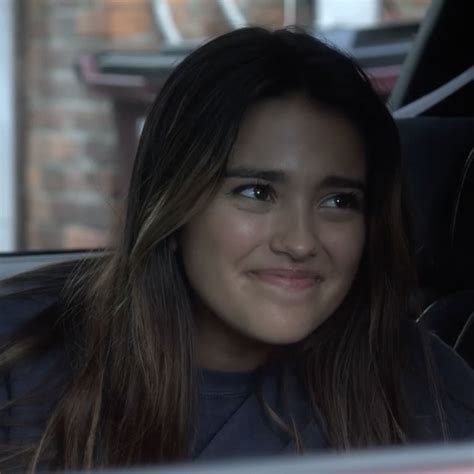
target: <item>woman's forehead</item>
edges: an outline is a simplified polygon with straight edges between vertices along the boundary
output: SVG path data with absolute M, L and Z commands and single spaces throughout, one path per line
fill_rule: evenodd
M 281 175 L 314 174 L 349 174 L 356 178 L 365 176 L 365 153 L 362 140 L 354 125 L 345 116 L 331 108 L 315 104 L 300 95 L 268 100 L 255 105 L 244 118 L 227 166 L 227 172 L 238 168 L 272 171 Z

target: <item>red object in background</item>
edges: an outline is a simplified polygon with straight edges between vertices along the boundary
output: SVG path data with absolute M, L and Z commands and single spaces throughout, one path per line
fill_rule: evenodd
M 114 102 L 115 118 L 119 133 L 120 141 L 121 163 L 118 181 L 115 186 L 115 194 L 121 195 L 123 190 L 127 188 L 138 139 L 137 125 L 144 117 L 148 106 L 161 88 L 172 68 L 177 62 L 170 61 L 170 67 L 163 66 L 159 74 L 147 75 L 131 69 L 127 73 L 110 70 L 103 70 L 100 63 L 102 57 L 109 53 L 98 54 L 85 54 L 80 56 L 77 65 L 79 76 L 90 87 L 112 98 Z M 387 99 L 398 77 L 400 70 L 400 65 L 390 66 L 368 67 L 365 70 L 376 91 L 383 99 Z
M 394 66 L 386 66 L 367 68 L 365 71 L 369 77 L 374 88 L 381 97 L 386 98 L 389 96 L 394 87 L 400 73 L 401 66 L 398 65 Z

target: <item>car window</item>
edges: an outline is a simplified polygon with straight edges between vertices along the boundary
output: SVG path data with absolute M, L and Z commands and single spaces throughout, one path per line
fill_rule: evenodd
M 385 99 L 390 93 L 420 21 L 429 5 L 429 0 L 154 0 L 111 0 L 27 1 L 3 0 L 0 12 L 0 61 L 3 73 L 0 91 L 0 124 L 2 135 L 2 158 L 0 162 L 0 252 L 13 252 L 99 248 L 107 245 L 123 205 L 141 125 L 148 106 L 174 66 L 195 47 L 207 38 L 241 26 L 259 24 L 270 27 L 298 24 L 355 56 L 370 75 L 379 94 Z

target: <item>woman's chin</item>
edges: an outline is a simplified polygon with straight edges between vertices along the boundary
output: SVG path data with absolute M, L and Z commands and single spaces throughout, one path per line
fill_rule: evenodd
M 266 331 L 264 334 L 256 335 L 255 339 L 257 339 L 266 344 L 276 346 L 282 346 L 295 344 L 305 339 L 312 331 L 312 328 L 302 332 L 301 328 L 289 328 L 286 330 L 275 330 L 275 329 Z

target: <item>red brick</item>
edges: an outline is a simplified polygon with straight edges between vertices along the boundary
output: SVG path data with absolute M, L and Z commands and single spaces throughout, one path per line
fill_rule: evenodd
M 147 5 L 141 2 L 141 5 L 133 6 L 127 6 L 108 8 L 106 12 L 107 20 L 106 32 L 109 37 L 127 37 L 147 34 L 154 29 L 153 17 Z
M 97 193 L 83 191 L 80 193 L 76 192 L 73 200 L 70 195 L 66 195 L 58 196 L 51 204 L 53 214 L 58 221 L 67 224 L 82 225 L 82 224 L 90 226 L 94 228 L 105 230 L 110 228 L 110 225 L 113 220 L 113 215 L 114 211 L 112 205 L 107 202 L 107 198 Z M 95 196 L 95 202 L 91 197 Z
M 27 153 L 31 163 L 35 165 L 46 162 L 57 161 L 65 161 L 79 154 L 81 150 L 81 144 L 76 140 L 60 132 L 50 132 L 46 133 L 35 130 L 30 135 L 27 145 Z
M 60 67 L 65 68 L 74 68 L 75 66 L 76 56 L 72 54 L 69 50 L 59 47 L 55 47 L 46 49 L 45 54 L 43 60 L 43 65 L 49 68 L 56 68 Z
M 39 197 L 40 193 L 31 193 L 27 198 L 28 209 L 30 217 L 30 222 L 36 226 L 41 224 L 43 222 L 51 222 L 53 218 L 50 199 L 49 196 L 45 196 Z
M 105 101 L 101 106 L 95 102 L 85 100 L 80 103 L 70 104 L 61 100 L 55 100 L 53 103 L 49 100 L 31 106 L 28 112 L 30 126 L 36 129 L 50 129 L 50 131 L 66 130 L 76 132 L 82 132 L 90 134 L 95 133 L 99 130 L 113 131 L 115 126 L 114 117 L 110 106 Z
M 154 32 L 154 25 L 153 16 L 149 0 L 104 0 L 99 8 L 90 9 L 80 12 L 76 20 L 75 30 L 79 34 L 85 36 L 94 36 L 114 38 L 127 38 L 135 36 L 141 36 L 145 34 Z
M 69 116 L 67 112 L 65 112 L 59 108 L 53 107 L 42 107 L 31 110 L 30 115 L 30 124 L 35 128 L 58 130 L 67 126 Z
M 98 10 L 92 11 L 88 11 L 80 12 L 76 20 L 75 31 L 79 34 L 87 37 L 92 36 L 105 36 L 107 32 L 107 16 L 103 10 Z
M 110 196 L 114 193 L 115 182 L 117 178 L 117 170 L 99 170 L 95 169 L 89 172 L 83 172 L 73 169 L 69 169 L 64 176 L 64 190 L 81 192 L 89 190 L 93 192 L 103 194 L 106 196 Z
M 49 223 L 49 225 L 42 223 L 36 227 L 35 231 L 36 237 L 31 243 L 31 250 L 60 250 L 63 248 L 62 237 L 60 230 L 55 226 L 54 226 Z
M 41 181 L 42 189 L 48 192 L 53 192 L 62 190 L 67 189 L 67 184 L 65 178 L 64 173 L 62 169 L 56 165 L 57 166 L 46 166 L 42 167 L 41 172 Z
M 277 28 L 282 27 L 284 22 L 284 15 L 283 2 L 279 0 L 261 0 L 258 2 L 249 2 L 251 1 L 242 2 L 244 6 L 243 10 L 250 24 L 261 24 L 268 27 Z
M 87 99 L 93 99 L 100 94 L 80 81 L 78 77 L 68 75 L 69 70 L 64 70 L 65 74 L 54 74 L 62 71 L 58 69 L 54 72 L 43 70 L 36 83 L 36 88 L 35 92 L 44 98 L 65 99 L 72 97 Z
M 98 139 L 90 139 L 86 144 L 85 148 L 85 152 L 87 156 L 91 157 L 93 161 L 100 164 L 107 163 L 115 163 L 119 164 L 118 160 L 117 145 L 108 143 Z
M 227 24 L 217 3 L 215 0 L 203 0 L 198 3 L 192 1 L 170 0 L 173 18 L 177 26 L 184 38 L 201 38 L 216 35 L 229 29 L 229 25 Z
M 108 245 L 109 241 L 109 237 L 108 232 L 85 226 L 73 225 L 63 227 L 62 232 L 62 239 L 61 243 L 63 248 L 72 249 L 83 249 L 104 247 Z
M 80 130 L 91 131 L 95 131 L 101 128 L 113 129 L 115 126 L 114 117 L 112 111 L 106 111 L 98 109 L 96 111 L 90 110 L 80 110 L 70 111 L 68 116 L 72 127 Z
M 80 82 L 72 71 L 80 52 L 92 52 L 117 49 L 156 49 L 159 44 L 159 36 L 152 12 L 150 0 L 32 0 L 24 3 L 25 14 L 21 20 L 23 50 L 19 56 L 21 63 L 20 89 L 24 120 L 21 124 L 24 145 L 25 180 L 21 189 L 25 196 L 27 221 L 25 225 L 27 243 L 35 248 L 80 247 L 89 241 L 93 246 L 100 245 L 114 219 L 120 202 L 116 199 L 117 179 L 122 173 L 112 99 L 89 89 Z M 200 37 L 218 34 L 229 28 L 215 0 L 170 0 L 174 17 L 184 37 Z M 250 0 L 240 0 L 250 14 L 271 23 L 279 23 L 282 14 L 281 0 L 259 0 L 267 9 Z M 271 4 L 279 5 L 271 10 Z
M 22 190 L 27 189 L 36 189 L 41 187 L 41 176 L 40 172 L 41 168 L 37 166 L 32 166 L 27 164 L 24 170 L 24 177 L 26 186 L 23 187 Z

